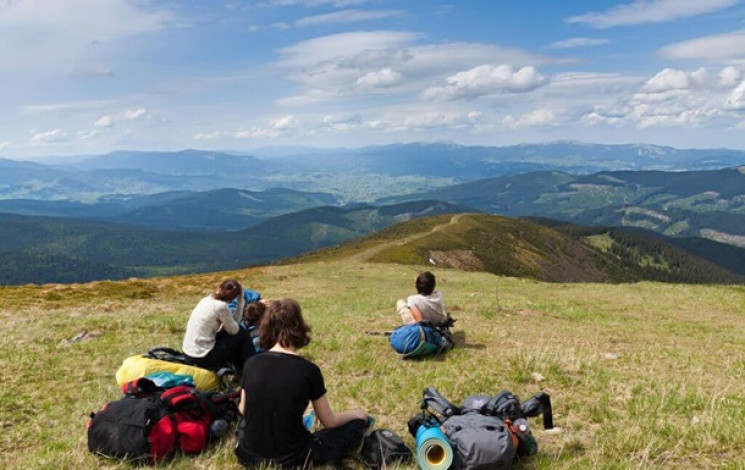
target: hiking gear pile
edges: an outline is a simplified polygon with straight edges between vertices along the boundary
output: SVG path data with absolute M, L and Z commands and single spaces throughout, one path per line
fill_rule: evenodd
M 174 349 L 164 347 L 152 348 L 145 354 L 131 356 L 125 359 L 116 373 L 117 383 L 121 386 L 129 382 L 148 375 L 159 372 L 169 372 L 179 375 L 188 375 L 192 377 L 195 387 L 202 390 L 226 391 L 231 389 L 229 377 L 235 373 L 232 368 L 228 367 L 215 371 L 199 367 L 193 364 L 188 356 L 181 352 Z
M 420 467 L 424 470 L 445 470 L 449 468 L 460 470 L 511 470 L 515 456 L 527 456 L 537 454 L 538 446 L 526 419 L 542 415 L 544 429 L 551 429 L 553 425 L 551 402 L 548 394 L 539 392 L 522 404 L 514 394 L 505 390 L 492 397 L 487 395 L 473 395 L 466 398 L 461 406 L 457 406 L 446 399 L 433 387 L 426 387 L 423 392 L 421 410 L 408 421 L 409 432 L 417 439 L 417 456 Z M 422 439 L 428 433 L 429 440 Z
M 178 451 L 187 454 L 196 454 L 204 450 L 208 443 L 224 434 L 229 424 L 238 419 L 237 403 L 240 392 L 225 394 L 198 390 L 191 386 L 179 385 L 166 389 L 159 387 L 151 380 L 143 377 L 122 385 L 124 397 L 107 403 L 97 413 L 91 413 L 87 431 L 89 452 L 138 463 L 157 463 L 167 460 Z
M 449 328 L 457 321 L 449 316 L 445 323 L 436 326 L 427 321 L 423 321 L 416 323 L 402 325 L 393 330 L 389 338 L 389 342 L 392 348 L 400 355 L 404 358 L 432 355 L 448 350 L 454 346 L 452 334 Z

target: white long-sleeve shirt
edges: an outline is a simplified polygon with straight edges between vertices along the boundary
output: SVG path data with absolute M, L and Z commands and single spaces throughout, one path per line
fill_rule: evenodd
M 217 334 L 221 326 L 231 335 L 238 334 L 239 328 L 238 319 L 233 316 L 226 302 L 216 299 L 210 295 L 200 300 L 193 310 L 188 321 L 182 345 L 183 352 L 192 357 L 205 357 L 214 347 Z M 244 301 L 241 293 L 236 310 L 236 315 L 241 315 L 243 311 Z

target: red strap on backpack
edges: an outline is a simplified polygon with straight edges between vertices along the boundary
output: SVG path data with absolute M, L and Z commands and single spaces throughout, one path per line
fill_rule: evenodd
M 124 383 L 122 386 L 122 392 L 126 395 L 137 397 L 145 397 L 153 395 L 160 390 L 153 380 L 145 377 L 141 377 L 132 381 Z
M 161 401 L 168 407 L 176 421 L 179 445 L 183 452 L 189 454 L 200 453 L 206 446 L 212 417 L 201 397 L 196 392 L 193 387 L 185 386 L 177 386 L 167 390 L 161 394 Z

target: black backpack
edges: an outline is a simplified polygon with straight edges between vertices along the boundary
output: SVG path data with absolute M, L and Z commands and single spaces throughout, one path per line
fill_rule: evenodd
M 394 463 L 405 463 L 410 461 L 413 456 L 412 450 L 407 447 L 400 436 L 388 429 L 376 429 L 364 438 L 361 454 L 362 461 L 371 469 L 376 470 Z
M 229 424 L 237 418 L 237 400 L 240 393 L 222 394 L 199 391 L 189 386 L 178 386 L 167 389 L 159 388 L 148 378 L 141 378 L 123 385 L 124 397 L 107 403 L 99 412 L 91 413 L 87 431 L 89 451 L 95 454 L 138 463 L 154 464 L 167 460 L 177 451 L 185 453 L 200 453 L 210 441 L 224 434 Z M 218 436 L 215 424 L 219 424 L 222 432 Z

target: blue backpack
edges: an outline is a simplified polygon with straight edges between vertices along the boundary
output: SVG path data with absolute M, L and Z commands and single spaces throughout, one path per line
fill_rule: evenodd
M 435 354 L 453 347 L 452 337 L 449 328 L 455 321 L 449 318 L 449 322 L 442 326 L 433 326 L 431 323 L 424 321 L 412 324 L 407 324 L 397 327 L 390 335 L 389 340 L 391 347 L 404 358 L 430 355 Z

